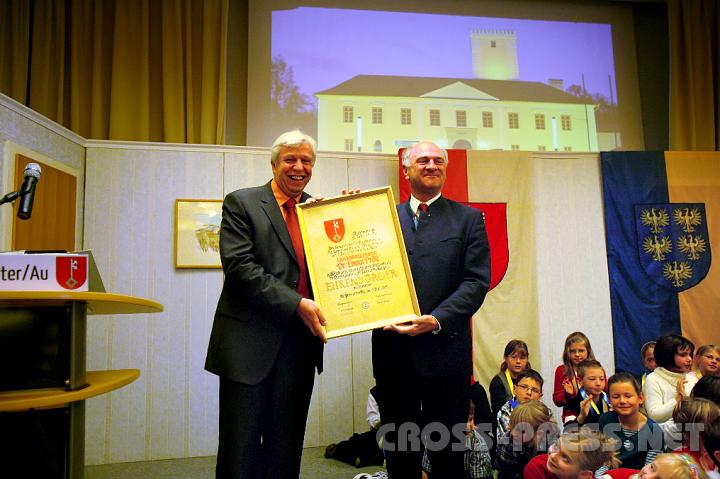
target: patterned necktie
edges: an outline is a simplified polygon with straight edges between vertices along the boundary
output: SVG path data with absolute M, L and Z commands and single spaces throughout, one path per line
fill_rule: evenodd
M 309 284 L 302 239 L 296 208 L 296 202 L 293 198 L 289 198 L 283 205 L 286 213 L 285 218 L 287 227 L 289 232 L 299 269 L 299 278 L 296 291 L 304 297 L 309 298 Z
M 422 213 L 426 213 L 428 210 L 428 204 L 423 202 L 418 207 L 417 213 L 416 214 L 414 218 L 415 229 L 417 230 L 419 219 Z

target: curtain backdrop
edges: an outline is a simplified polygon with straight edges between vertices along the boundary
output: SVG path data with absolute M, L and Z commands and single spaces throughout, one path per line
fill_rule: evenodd
M 3 0 L 0 4 L 0 91 L 86 138 L 99 139 L 222 144 L 224 139 L 228 0 L 143 0 L 127 1 L 105 0 Z
M 670 64 L 670 104 L 669 108 L 670 122 L 669 130 L 670 150 L 720 150 L 720 91 L 718 83 L 720 68 L 720 52 L 719 48 L 720 26 L 719 6 L 717 0 L 668 0 L 668 5 Z

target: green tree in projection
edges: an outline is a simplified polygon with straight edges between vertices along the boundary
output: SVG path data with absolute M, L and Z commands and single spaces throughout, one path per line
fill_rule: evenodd
M 618 119 L 618 109 L 616 104 L 612 103 L 604 96 L 598 93 L 590 93 L 580 85 L 573 84 L 566 89 L 566 92 L 572 95 L 585 100 L 589 104 L 599 105 L 595 115 L 596 119 L 597 128 L 599 132 L 619 132 L 620 130 Z
M 306 133 L 317 138 L 317 106 L 310 96 L 301 92 L 295 81 L 292 67 L 281 56 L 277 56 L 272 59 L 271 80 L 271 118 L 276 131 L 280 132 L 295 128 L 299 128 Z

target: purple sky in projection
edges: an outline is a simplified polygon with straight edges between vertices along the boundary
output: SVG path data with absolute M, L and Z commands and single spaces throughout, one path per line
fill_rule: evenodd
M 343 82 L 358 74 L 425 76 L 472 78 L 470 32 L 474 29 L 503 29 L 516 31 L 520 80 L 546 82 L 550 78 L 563 78 L 565 87 L 581 83 L 581 75 L 585 74 L 585 85 L 588 91 L 609 97 L 610 89 L 608 75 L 612 77 L 613 99 L 617 101 L 612 47 L 611 26 L 606 24 L 560 22 L 443 15 L 301 7 L 290 10 L 272 12 L 272 55 L 282 57 L 293 69 L 296 82 L 302 92 L 310 95 Z

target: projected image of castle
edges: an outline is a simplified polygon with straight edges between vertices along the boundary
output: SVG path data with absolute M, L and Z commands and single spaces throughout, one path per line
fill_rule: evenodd
M 475 30 L 470 33 L 473 78 L 416 77 L 360 74 L 332 87 L 314 93 L 317 100 L 317 136 L 320 149 L 338 151 L 391 152 L 422 139 L 429 139 L 446 148 L 548 151 L 588 151 L 611 150 L 618 146 L 618 135 L 611 123 L 604 132 L 599 132 L 596 113 L 601 105 L 580 88 L 572 94 L 565 91 L 563 79 L 548 79 L 547 83 L 520 80 L 516 35 L 512 30 Z

